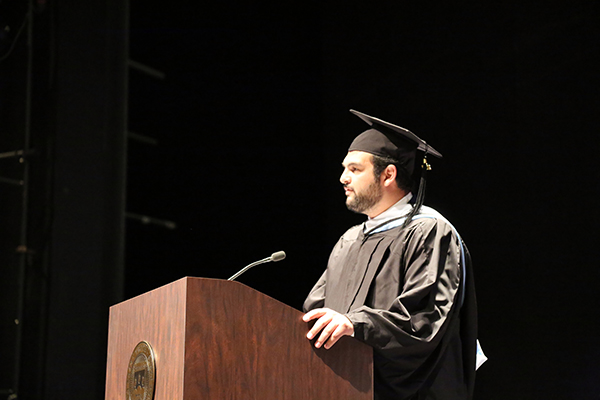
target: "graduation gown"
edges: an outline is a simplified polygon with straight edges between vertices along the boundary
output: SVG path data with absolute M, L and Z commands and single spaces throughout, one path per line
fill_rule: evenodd
M 304 302 L 304 311 L 326 307 L 347 315 L 354 327 L 354 336 L 374 348 L 375 399 L 471 399 L 475 372 L 476 330 L 476 303 L 469 255 L 463 243 L 463 255 L 461 259 L 461 241 L 452 226 L 437 213 L 438 217 L 417 217 L 406 227 L 399 226 L 382 232 L 364 235 L 361 225 L 349 229 L 340 239 L 331 253 L 327 268 Z

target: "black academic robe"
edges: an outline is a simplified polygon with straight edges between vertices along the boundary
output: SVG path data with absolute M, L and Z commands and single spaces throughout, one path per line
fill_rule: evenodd
M 362 225 L 351 228 L 340 239 L 332 251 L 327 268 L 304 302 L 305 312 L 323 306 L 345 314 L 354 326 L 355 337 L 374 348 L 375 399 L 471 399 L 475 372 L 476 330 L 476 303 L 469 255 L 464 246 L 466 264 L 464 269 L 461 263 L 461 242 L 451 225 L 442 218 L 416 218 L 406 227 L 398 227 L 365 236 L 362 231 Z M 463 282 L 463 270 L 467 274 Z

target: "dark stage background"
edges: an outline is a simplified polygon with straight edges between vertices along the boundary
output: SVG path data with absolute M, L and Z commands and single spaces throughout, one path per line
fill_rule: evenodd
M 165 72 L 165 79 L 156 79 L 134 68 L 128 71 L 127 130 L 156 139 L 155 145 L 129 138 L 127 149 L 124 268 L 115 268 L 115 286 L 103 284 L 106 306 L 186 276 L 227 278 L 245 265 L 283 249 L 288 254 L 284 262 L 261 265 L 238 280 L 298 309 L 322 271 L 336 239 L 350 226 L 364 219 L 345 210 L 343 192 L 338 180 L 347 146 L 367 126 L 347 111 L 352 108 L 413 130 L 443 154 L 443 160 L 433 160 L 426 201 L 452 220 L 468 245 L 474 261 L 479 308 L 479 338 L 490 360 L 478 371 L 475 399 L 599 399 L 600 346 L 597 341 L 599 259 L 597 226 L 600 221 L 596 200 L 600 193 L 598 155 L 598 5 L 594 2 L 528 4 L 512 1 L 435 6 L 401 2 L 337 7 L 322 3 L 248 4 L 241 2 L 216 4 L 131 2 L 129 24 L 129 58 Z M 69 24 L 63 2 L 50 3 L 35 17 L 44 22 L 63 15 L 62 24 L 39 23 L 47 33 Z M 108 309 L 76 318 L 98 321 L 95 336 L 105 341 Z M 175 230 L 139 221 L 138 214 L 176 223 Z M 83 200 L 98 201 L 109 194 L 122 199 L 123 193 L 98 190 Z M 41 351 L 40 365 L 63 364 Z M 60 41 L 47 40 L 40 45 L 51 53 Z M 64 75 L 61 88 L 83 84 Z M 104 354 L 91 360 L 104 368 Z M 79 25 L 74 34 L 86 35 L 86 28 Z M 54 393 L 52 381 L 41 392 Z M 47 263 L 50 272 L 61 260 Z M 60 132 L 60 120 L 49 125 Z M 72 283 L 87 276 L 80 271 Z M 43 65 L 55 65 L 52 56 Z

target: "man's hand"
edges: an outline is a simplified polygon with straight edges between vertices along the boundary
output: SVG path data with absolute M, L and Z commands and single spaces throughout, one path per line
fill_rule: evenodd
M 326 349 L 331 348 L 343 335 L 353 335 L 354 331 L 352 323 L 346 316 L 328 308 L 319 308 L 306 313 L 303 317 L 304 322 L 308 322 L 314 319 L 318 318 L 311 330 L 307 334 L 307 338 L 310 340 L 314 338 L 320 331 L 321 333 L 315 344 L 315 348 L 320 348 L 323 344 Z

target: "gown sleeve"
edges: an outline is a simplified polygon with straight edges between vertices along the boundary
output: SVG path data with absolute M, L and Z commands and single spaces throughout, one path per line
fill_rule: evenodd
M 306 312 L 318 308 L 323 308 L 325 300 L 326 278 L 327 272 L 325 271 L 315 285 L 307 297 L 303 305 L 303 311 Z
M 327 275 L 327 268 L 323 273 L 320 278 L 314 286 L 307 297 L 303 305 L 303 311 L 306 312 L 317 308 L 321 308 L 325 306 Z M 346 243 L 343 235 L 338 241 L 331 252 L 328 265 L 331 261 L 344 245 Z M 349 230 L 345 235 L 352 231 L 355 227 Z
M 388 287 L 389 283 L 374 282 L 370 290 L 378 297 L 378 304 L 374 304 L 377 308 L 364 305 L 352 310 L 346 314 L 353 324 L 356 338 L 373 347 L 376 352 L 390 360 L 412 356 L 414 361 L 426 358 L 443 334 L 446 322 L 454 310 L 460 281 L 460 247 L 459 240 L 450 226 L 442 221 L 431 219 L 423 219 L 417 221 L 413 227 L 409 226 L 410 231 L 405 238 L 391 246 L 389 256 L 380 267 L 382 271 L 390 268 L 395 269 L 387 276 L 397 276 L 398 286 L 395 294 L 378 292 L 378 286 Z M 387 297 L 384 307 L 381 299 Z

